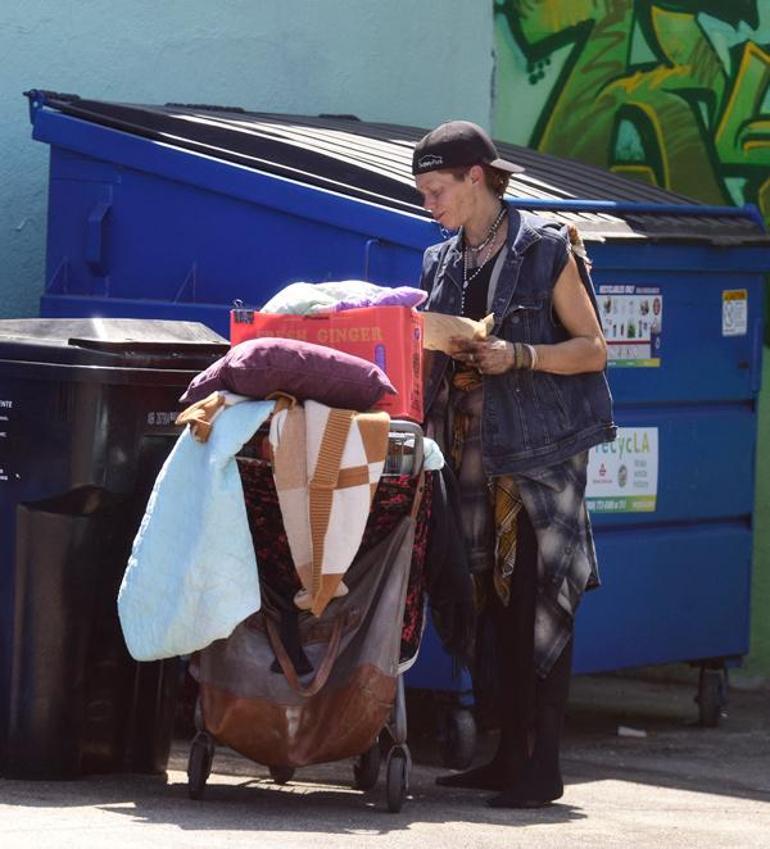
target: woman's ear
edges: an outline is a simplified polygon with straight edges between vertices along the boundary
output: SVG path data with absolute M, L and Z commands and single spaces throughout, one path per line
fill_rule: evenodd
M 482 167 L 478 165 L 474 165 L 470 167 L 468 172 L 471 182 L 474 186 L 480 182 L 483 184 L 484 180 L 484 172 Z

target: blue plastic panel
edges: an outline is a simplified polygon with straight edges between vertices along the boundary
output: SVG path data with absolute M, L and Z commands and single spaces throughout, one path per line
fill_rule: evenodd
M 594 672 L 632 666 L 745 654 L 748 649 L 749 630 L 748 613 L 750 587 L 751 533 L 747 525 L 720 523 L 670 528 L 598 532 L 596 538 L 603 587 L 585 596 L 577 618 L 574 669 L 579 672 Z
M 263 202 L 249 204 L 223 193 L 200 191 L 197 187 L 123 168 L 113 184 L 91 181 L 88 161 L 53 151 L 47 263 L 48 293 L 68 295 L 86 294 L 132 299 L 143 298 L 162 302 L 231 304 L 236 297 L 259 306 L 290 281 L 367 278 L 394 283 L 412 282 L 419 273 L 420 253 L 386 240 L 379 235 L 376 221 L 366 222 L 359 208 L 345 226 L 304 218 Z M 58 177 L 62 160 L 70 173 L 78 163 L 81 179 Z M 370 227 L 367 233 L 353 228 Z M 99 219 L 106 203 L 109 210 Z
M 231 304 L 235 297 L 258 306 L 290 281 L 363 278 L 394 284 L 412 282 L 418 277 L 422 247 L 438 238 L 438 227 L 423 219 L 299 184 L 53 113 L 43 112 L 36 117 L 35 138 L 51 142 L 46 298 L 90 293 L 94 298 L 145 299 L 168 303 Z
M 628 268 L 614 273 L 604 267 L 604 253 L 597 249 L 592 252 L 595 259 L 594 281 L 597 289 L 604 284 L 630 284 L 660 288 L 663 307 L 660 367 L 609 367 L 609 378 L 616 403 L 670 403 L 734 401 L 750 398 L 758 393 L 761 358 L 764 287 L 761 275 L 747 272 L 740 267 L 741 252 L 737 250 L 726 251 L 710 248 L 712 262 L 730 260 L 736 267 L 718 271 L 696 266 L 688 270 L 672 271 L 640 268 L 634 254 L 627 256 Z M 748 298 L 748 325 L 746 335 L 722 336 L 723 292 L 745 288 Z M 678 249 L 683 257 L 687 257 L 687 246 Z
M 455 695 L 459 704 L 470 706 L 473 701 L 473 689 L 472 678 L 467 670 L 456 668 L 451 659 L 444 651 L 432 623 L 432 619 L 428 615 L 428 622 L 421 643 L 417 662 L 405 675 L 405 685 L 410 688 L 438 691 Z
M 230 326 L 230 306 L 221 304 L 200 304 L 112 298 L 98 298 L 81 295 L 44 295 L 41 299 L 41 315 L 49 317 L 70 317 L 89 316 L 135 318 L 149 318 L 198 321 L 206 325 L 226 338 L 229 338 Z
M 689 405 L 631 409 L 619 405 L 616 411 L 617 422 L 622 427 L 657 427 L 659 440 L 658 457 L 658 488 L 656 510 L 650 513 L 608 514 L 594 514 L 593 523 L 598 527 L 617 527 L 631 522 L 651 527 L 663 523 L 686 521 L 696 522 L 747 517 L 752 513 L 754 500 L 754 447 L 756 439 L 756 417 L 749 403 L 742 405 Z M 604 450 L 619 450 L 620 445 L 616 442 Z

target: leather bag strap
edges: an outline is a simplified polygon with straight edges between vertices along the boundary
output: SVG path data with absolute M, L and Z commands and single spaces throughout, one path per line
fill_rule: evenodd
M 295 668 L 283 644 L 275 624 L 269 617 L 265 615 L 264 619 L 269 640 L 277 660 L 286 678 L 287 682 L 298 695 L 307 698 L 312 696 L 319 692 L 327 682 L 340 648 L 343 624 L 341 615 L 335 618 L 331 635 L 326 652 L 313 679 L 307 686 L 303 686 L 299 679 Z

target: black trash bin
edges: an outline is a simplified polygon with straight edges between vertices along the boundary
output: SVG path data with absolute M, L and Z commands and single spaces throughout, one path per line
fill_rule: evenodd
M 115 597 L 154 479 L 180 431 L 174 424 L 180 395 L 192 376 L 226 352 L 227 341 L 203 325 L 193 322 L 96 318 L 0 320 L 0 774 L 9 777 L 67 778 L 90 772 L 163 772 L 167 765 L 173 721 L 178 662 L 136 663 L 127 654 L 118 619 Z

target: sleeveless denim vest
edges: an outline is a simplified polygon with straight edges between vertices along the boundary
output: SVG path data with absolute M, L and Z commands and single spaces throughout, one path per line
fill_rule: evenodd
M 523 473 L 559 463 L 599 443 L 615 440 L 611 393 L 604 372 L 569 375 L 557 375 L 544 372 L 513 369 L 503 374 L 484 376 L 484 402 L 481 433 L 484 467 L 488 476 Z M 571 338 L 552 310 L 553 286 L 568 257 L 569 243 L 565 228 L 528 213 L 517 211 L 509 205 L 509 229 L 507 251 L 494 292 L 491 311 L 495 318 L 493 334 L 508 341 L 535 344 L 555 344 Z M 424 254 L 421 285 L 430 294 L 422 309 L 456 315 L 460 313 L 463 270 L 460 234 L 445 242 L 429 247 Z M 429 411 L 451 360 L 437 351 L 426 382 L 425 409 Z M 596 299 L 588 271 L 580 257 L 575 257 L 583 281 L 596 311 Z

